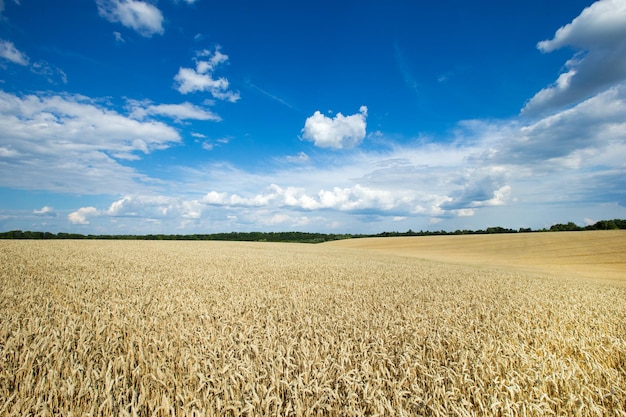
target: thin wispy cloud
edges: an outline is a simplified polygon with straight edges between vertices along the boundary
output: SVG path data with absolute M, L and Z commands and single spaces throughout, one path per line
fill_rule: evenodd
M 418 94 L 420 93 L 419 84 L 415 78 L 406 57 L 405 53 L 402 49 L 397 43 L 393 43 L 395 62 L 406 86 L 415 93 Z
M 12 42 L 4 40 L 0 40 L 0 58 L 1 58 L 12 63 L 25 66 L 29 64 L 29 60 L 27 56 L 22 52 L 18 50 Z
M 136 0 L 97 0 L 98 12 L 102 17 L 113 23 L 119 23 L 126 27 L 135 31 L 145 37 L 151 37 L 154 35 L 162 35 L 164 32 L 163 24 L 164 20 L 162 13 L 157 7 L 150 3 Z
M 295 107 L 283 99 L 259 87 L 255 84 L 248 81 L 247 85 L 256 91 L 259 92 L 265 96 L 293 110 L 296 110 Z
M 165 116 L 179 122 L 186 120 L 199 120 L 222 121 L 220 117 L 209 109 L 187 102 L 176 104 L 155 104 L 148 101 L 143 101 L 129 100 L 129 106 L 131 110 L 130 116 L 137 119 L 144 119 L 151 116 Z

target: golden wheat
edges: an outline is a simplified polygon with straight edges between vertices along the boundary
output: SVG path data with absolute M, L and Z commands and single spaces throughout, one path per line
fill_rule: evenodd
M 560 233 L 526 233 L 406 237 L 353 239 L 329 242 L 325 245 L 347 248 L 357 248 L 372 251 L 466 264 L 497 266 L 528 271 L 598 279 L 626 283 L 626 230 L 610 230 L 608 231 L 583 231 Z
M 79 241 L 0 241 L 0 415 L 257 416 L 416 416 L 626 416 L 626 287 L 588 280 L 570 280 L 481 267 L 444 264 L 327 245 L 202 242 Z

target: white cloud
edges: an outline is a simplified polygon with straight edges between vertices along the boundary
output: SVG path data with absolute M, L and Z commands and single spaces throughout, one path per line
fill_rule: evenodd
M 268 226 L 273 227 L 277 226 L 284 227 L 296 228 L 308 225 L 320 219 L 318 218 L 313 218 L 306 216 L 301 215 L 297 216 L 287 215 L 289 214 L 278 213 L 260 218 L 259 223 Z
M 236 213 L 244 209 L 262 208 L 285 211 L 286 215 L 295 210 L 332 212 L 334 217 L 343 212 L 359 215 L 375 215 L 391 219 L 425 217 L 446 219 L 476 217 L 500 207 L 504 210 L 520 207 L 531 208 L 546 204 L 576 206 L 592 201 L 626 205 L 626 177 L 624 133 L 626 129 L 626 85 L 618 85 L 572 108 L 528 124 L 515 119 L 499 121 L 465 121 L 454 132 L 455 140 L 447 143 L 429 142 L 422 137 L 413 144 L 396 147 L 386 152 L 376 151 L 362 152 L 342 158 L 340 164 L 329 156 L 327 162 L 320 166 L 319 156 L 311 163 L 294 168 L 289 166 L 261 178 L 242 172 L 231 173 L 240 183 L 270 184 L 263 192 L 246 191 L 222 177 L 212 179 L 214 183 L 224 182 L 224 190 L 241 190 L 236 192 L 212 191 L 202 199 L 204 203 Z
M 115 224 L 121 219 L 129 220 L 134 219 L 154 225 L 167 221 L 177 223 L 182 220 L 184 224 L 193 225 L 193 221 L 201 217 L 202 211 L 207 206 L 196 200 L 190 199 L 186 200 L 181 198 L 159 195 L 128 195 L 111 203 L 107 210 L 99 210 L 93 207 L 83 207 L 68 215 L 69 221 L 74 224 L 86 225 L 95 219 L 106 219 Z
M 445 228 L 478 228 L 497 225 L 509 227 L 542 227 L 543 222 L 561 221 L 572 213 L 579 213 L 580 220 L 590 216 L 601 218 L 606 207 L 626 206 L 626 145 L 623 141 L 623 101 L 621 87 L 617 87 L 571 109 L 526 125 L 516 120 L 493 122 L 469 121 L 461 123 L 454 133 L 455 141 L 444 143 L 429 142 L 424 139 L 385 151 L 367 151 L 346 155 L 339 164 L 330 154 L 324 163 L 319 155 L 315 161 L 297 167 L 289 166 L 264 174 L 254 174 L 220 165 L 208 169 L 188 170 L 190 178 L 181 181 L 180 190 L 201 189 L 208 184 L 220 184 L 220 188 L 206 191 L 203 197 L 131 196 L 116 201 L 107 209 L 98 211 L 100 221 L 114 220 L 159 221 L 164 230 L 244 230 L 304 228 L 313 231 L 342 231 L 376 232 L 387 230 L 431 228 L 434 224 L 443 224 Z M 524 223 L 509 224 L 512 215 L 524 219 Z M 145 227 L 148 233 L 154 233 L 154 224 Z M 574 207 L 584 207 L 586 213 L 575 211 Z M 572 139 L 572 129 L 581 136 Z
M 191 133 L 191 136 L 195 137 L 199 139 L 206 139 L 201 141 L 196 139 L 196 142 L 199 142 L 204 150 L 210 151 L 218 147 L 229 143 L 232 138 L 228 137 L 224 137 L 214 140 L 208 140 L 206 135 L 201 134 L 197 133 Z
M 181 140 L 178 132 L 166 124 L 152 120 L 140 121 L 127 117 L 100 104 L 96 101 L 83 96 L 73 95 L 16 95 L 0 91 L 0 141 L 3 145 L 2 160 L 0 167 L 0 186 L 25 189 L 38 189 L 71 193 L 109 193 L 114 189 L 119 192 L 139 187 L 146 187 L 146 182 L 154 182 L 130 168 L 124 166 L 114 159 L 138 159 L 141 153 L 147 153 L 166 148 Z
M 125 39 L 123 37 L 120 32 L 114 31 L 113 34 L 116 41 L 116 42 L 121 43 L 125 43 Z
M 31 62 L 27 55 L 16 48 L 12 42 L 4 40 L 0 40 L 0 58 L 16 64 L 29 67 L 30 71 L 38 75 L 45 77 L 47 81 L 54 84 L 58 81 L 62 82 L 63 84 L 67 83 L 67 76 L 63 70 L 42 60 L 33 62 Z M 0 67 L 3 67 L 2 63 L 0 63 Z
M 510 196 L 511 186 L 506 184 L 507 180 L 504 168 L 494 168 L 487 170 L 472 169 L 465 173 L 459 180 L 461 188 L 453 191 L 448 194 L 449 200 L 439 206 L 446 210 L 461 210 L 461 213 L 474 208 L 505 205 Z M 473 210 L 467 213 L 473 213 Z
M 369 188 L 357 184 L 350 187 L 335 187 L 331 189 L 322 189 L 317 192 L 308 192 L 306 188 L 293 186 L 283 187 L 272 184 L 262 193 L 247 197 L 229 193 L 212 191 L 208 193 L 201 200 L 204 204 L 220 206 L 249 207 L 264 207 L 268 206 L 293 208 L 299 210 L 314 210 L 327 209 L 343 211 L 380 210 L 386 211 L 401 208 L 409 211 L 408 204 L 412 203 L 412 199 L 401 193 L 393 193 L 386 190 Z
M 228 56 L 222 53 L 218 47 L 214 52 L 207 50 L 198 51 L 194 60 L 196 64 L 196 68 L 186 68 L 180 67 L 178 73 L 174 77 L 176 89 L 182 94 L 187 94 L 195 92 L 209 92 L 215 99 L 236 102 L 240 97 L 239 93 L 229 90 L 229 81 L 224 77 L 214 78 L 213 73 L 218 66 L 228 61 Z
M 0 157 L 5 158 L 14 158 L 21 155 L 20 154 L 20 153 L 8 147 L 0 147 Z
M 43 60 L 32 63 L 30 68 L 33 73 L 40 75 L 46 78 L 49 83 L 55 84 L 59 81 L 64 84 L 68 83 L 67 82 L 67 76 L 65 72 L 61 69 Z
M 164 18 L 160 10 L 152 4 L 143 1 L 133 0 L 97 0 L 98 11 L 101 16 L 111 22 L 120 23 L 124 26 L 134 30 L 144 37 L 150 37 L 156 34 L 164 34 L 163 22 Z
M 26 66 L 30 63 L 27 55 L 17 49 L 12 42 L 4 40 L 0 40 L 0 57 L 18 65 Z
M 359 113 L 348 116 L 338 113 L 334 118 L 330 118 L 317 111 L 305 121 L 305 125 L 302 131 L 302 138 L 314 142 L 315 146 L 327 148 L 340 149 L 352 148 L 358 145 L 365 138 L 366 132 L 367 106 L 360 106 Z
M 624 141 L 624 132 L 626 132 L 626 82 L 612 87 L 590 98 L 571 108 L 543 118 L 531 124 L 510 129 L 513 125 L 509 125 L 508 132 L 501 130 L 501 134 L 509 137 L 506 141 L 501 141 L 490 149 L 491 158 L 500 162 L 537 166 L 538 161 L 551 161 L 550 165 L 538 169 L 546 169 L 571 160 L 572 155 L 584 150 L 594 150 L 599 152 Z
M 48 206 L 45 206 L 38 210 L 38 209 L 33 210 L 33 214 L 40 216 L 45 216 L 56 217 L 57 215 L 53 208 Z
M 598 47 L 602 47 L 608 43 L 619 42 L 623 41 L 626 34 L 626 26 L 624 26 L 626 19 L 626 3 L 622 0 L 599 0 L 583 10 L 579 16 L 575 18 L 572 22 L 558 29 L 553 39 L 543 41 L 538 43 L 538 48 L 545 52 L 550 52 L 563 47 L 570 46 L 574 46 L 589 50 Z
M 191 219 L 200 217 L 204 205 L 196 200 L 186 200 L 169 196 L 155 195 L 132 195 L 123 197 L 123 198 L 112 203 L 107 210 L 100 214 L 112 217 L 136 217 L 156 219 L 179 218 L 186 218 Z
M 565 63 L 566 71 L 560 75 L 554 84 L 541 90 L 524 106 L 523 113 L 533 115 L 549 110 L 572 104 L 589 97 L 616 83 L 626 79 L 626 3 L 622 0 L 600 0 L 583 10 L 581 14 L 570 23 L 560 28 L 552 39 L 539 42 L 536 46 L 543 52 L 550 52 L 567 46 L 580 51 Z
M 309 161 L 310 159 L 308 155 L 304 152 L 300 152 L 296 155 L 289 155 L 284 158 L 288 161 L 286 162 L 297 163 L 304 163 Z
M 335 230 L 371 232 L 427 228 L 439 223 L 445 228 L 478 228 L 497 225 L 509 227 L 542 227 L 543 223 L 588 217 L 601 218 L 608 207 L 626 207 L 626 142 L 626 85 L 619 84 L 569 109 L 524 124 L 522 119 L 491 121 L 472 120 L 459 123 L 446 142 L 429 141 L 426 137 L 384 150 L 367 150 L 346 154 L 338 160 L 335 155 L 322 153 L 302 164 L 285 164 L 285 158 L 275 160 L 275 170 L 263 173 L 238 170 L 223 163 L 196 167 L 180 167 L 178 172 L 186 175 L 176 181 L 177 196 L 156 195 L 153 190 L 120 187 L 118 191 L 128 196 L 113 201 L 108 207 L 78 211 L 72 217 L 77 224 L 90 221 L 93 228 L 126 227 L 121 231 L 154 233 L 157 226 L 166 233 L 183 228 L 190 232 L 210 230 L 268 230 L 302 228 L 313 231 Z M 16 151 L 39 159 L 42 163 L 29 165 L 37 177 L 50 177 L 57 181 L 69 181 L 39 166 L 49 164 L 67 172 L 81 172 L 80 180 L 85 183 L 96 180 L 86 175 L 84 155 L 77 154 L 78 161 L 57 159 L 49 160 L 25 146 L 2 142 L 10 161 Z M 58 123 L 59 114 L 22 110 L 40 123 Z M 101 164 L 93 155 L 88 161 L 115 181 L 116 172 L 106 171 L 107 156 L 100 152 Z M 519 224 L 509 224 L 512 215 L 525 220 Z M 0 114 L 4 113 L 7 104 L 0 100 Z M 10 178 L 9 171 L 0 172 L 0 178 Z M 196 135 L 200 141 L 207 141 L 205 135 Z M 149 151 L 150 145 L 144 142 L 143 147 Z M 84 98 L 85 104 L 94 105 Z
M 89 206 L 91 207 L 84 207 L 80 208 L 76 211 L 69 214 L 67 219 L 73 224 L 87 225 L 91 223 L 87 219 L 88 217 L 97 216 L 99 213 L 96 208 Z
M 27 148 L 21 144 L 23 140 L 28 146 L 36 144 L 41 146 L 44 142 L 50 145 L 63 144 L 66 150 L 102 150 L 116 152 L 131 152 L 139 150 L 146 153 L 156 149 L 163 149 L 180 140 L 178 133 L 170 127 L 162 123 L 150 120 L 142 122 L 124 116 L 99 104 L 94 100 L 78 95 L 32 95 L 20 96 L 0 91 L 0 117 L 3 122 L 3 129 L 0 136 L 5 144 L 13 144 L 15 149 Z
M 222 121 L 218 115 L 207 109 L 188 102 L 184 102 L 179 104 L 152 104 L 149 102 L 144 102 L 129 100 L 129 105 L 132 110 L 130 116 L 137 119 L 143 119 L 147 116 L 164 116 L 172 118 L 177 121 L 188 120 L 201 120 Z

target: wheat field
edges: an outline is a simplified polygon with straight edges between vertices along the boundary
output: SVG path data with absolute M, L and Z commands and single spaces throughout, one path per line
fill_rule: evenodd
M 570 277 L 583 277 L 626 284 L 626 230 L 612 230 L 608 231 L 584 231 L 553 233 L 533 233 L 435 236 L 354 239 L 326 243 L 344 248 L 354 248 L 396 255 L 409 256 L 432 260 L 483 266 L 498 267 Z
M 356 240 L 317 245 L 217 242 L 97 241 L 0 241 L 0 416 L 138 416 L 626 416 L 626 287 L 615 280 L 601 281 L 590 277 L 491 265 L 487 261 L 477 264 L 423 259 L 403 243 L 405 251 L 350 247 Z

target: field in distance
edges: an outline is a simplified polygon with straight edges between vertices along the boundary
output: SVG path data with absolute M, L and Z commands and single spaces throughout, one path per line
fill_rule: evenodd
M 345 248 L 352 248 L 454 263 L 497 267 L 575 277 L 584 277 L 618 281 L 626 284 L 626 229 L 606 231 L 549 232 L 505 234 L 431 236 L 354 239 L 330 242 L 325 244 Z
M 476 237 L 474 251 L 482 244 L 480 266 L 461 264 L 474 255 L 462 239 L 464 249 L 438 249 L 448 262 L 423 261 L 427 246 L 436 254 L 436 243 L 455 242 L 456 237 L 364 239 L 315 245 L 249 242 L 47 240 L 0 240 L 0 416 L 46 415 L 145 416 L 626 416 L 626 287 L 615 281 L 604 281 L 490 265 L 497 255 L 523 259 L 530 252 L 512 244 L 517 236 Z M 583 233 L 581 239 L 593 236 L 623 239 L 623 235 Z M 549 233 L 546 238 L 577 237 L 569 233 Z M 433 242 L 416 252 L 416 242 Z M 368 244 L 368 250 L 348 246 Z

